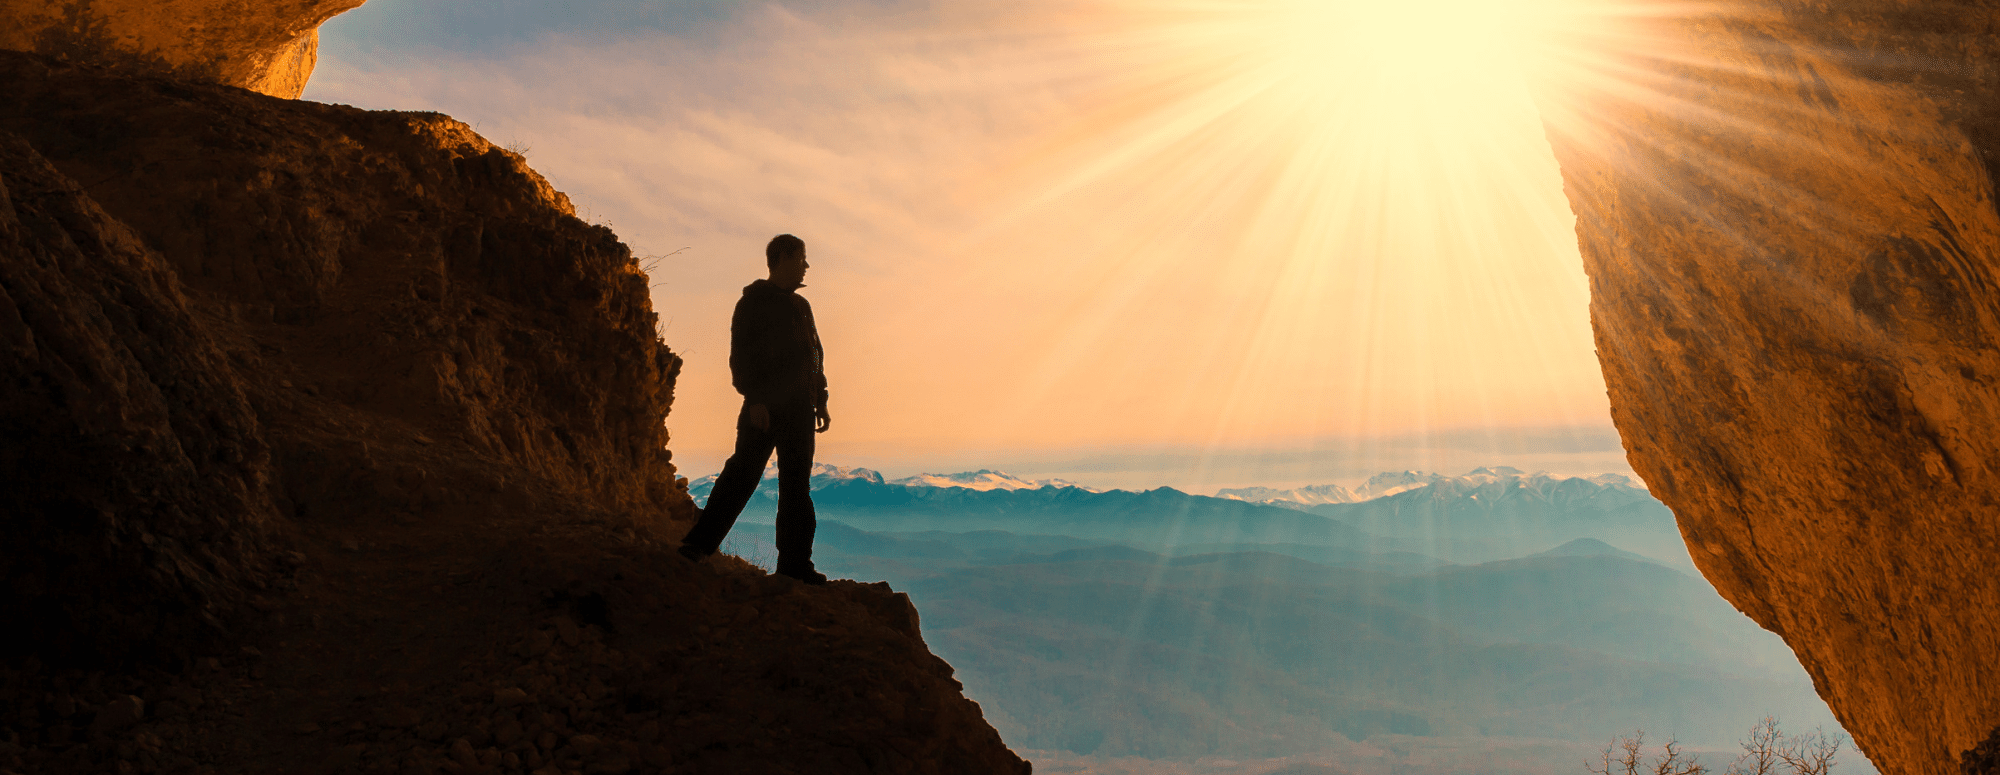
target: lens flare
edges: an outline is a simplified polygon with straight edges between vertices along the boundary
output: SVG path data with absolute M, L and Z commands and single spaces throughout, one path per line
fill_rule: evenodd
M 1567 205 L 1532 94 L 1566 59 L 1546 50 L 1591 22 L 1568 2 L 1513 3 L 1443 0 L 1392 3 L 1241 0 L 1096 4 L 1087 18 L 1067 17 L 1054 68 L 1093 74 L 1084 90 L 1094 108 L 1022 151 L 992 186 L 1010 197 L 1009 216 L 982 234 L 1028 244 L 1013 255 L 1091 256 L 1091 260 L 1018 260 L 1012 268 L 1075 293 L 1046 307 L 1028 341 L 1050 342 L 1020 410 L 1000 426 L 1062 442 L 1065 427 L 1102 427 L 1105 417 L 1128 417 L 1158 442 L 1237 447 L 1450 428 L 1603 424 L 1607 411 L 1590 341 L 1585 281 Z

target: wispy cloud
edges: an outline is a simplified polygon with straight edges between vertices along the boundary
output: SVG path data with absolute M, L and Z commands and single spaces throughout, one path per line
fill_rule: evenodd
M 1147 100 L 1149 84 L 1184 81 L 1172 30 L 1124 3 L 911 3 L 596 5 L 558 22 L 523 8 L 444 25 L 435 11 L 377 0 L 357 11 L 411 19 L 391 50 L 329 30 L 309 97 L 373 107 L 444 110 L 498 142 L 516 145 L 592 219 L 610 223 L 641 255 L 681 252 L 657 265 L 655 296 L 670 343 L 689 359 L 670 424 L 678 459 L 693 472 L 715 467 L 728 448 L 737 398 L 727 384 L 727 320 L 740 286 L 762 273 L 761 244 L 780 230 L 805 236 L 815 265 L 808 284 L 828 345 L 836 430 L 822 439 L 822 457 L 850 461 L 948 459 L 1005 452 L 1007 460 L 1076 460 L 1073 450 L 1275 450 L 1304 461 L 1323 439 L 1379 439 L 1467 428 L 1609 428 L 1568 216 L 1531 107 L 1479 117 L 1497 161 L 1478 162 L 1479 147 L 1443 144 L 1435 152 L 1462 167 L 1437 179 L 1384 179 L 1389 160 L 1333 126 L 1243 125 L 1239 114 Z M 1185 478 L 1193 468 L 1166 461 L 1154 470 Z

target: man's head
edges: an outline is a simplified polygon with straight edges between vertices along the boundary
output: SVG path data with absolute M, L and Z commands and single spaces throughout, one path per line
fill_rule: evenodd
M 766 253 L 771 282 L 789 288 L 795 288 L 802 285 L 805 272 L 808 267 L 804 242 L 799 238 L 789 234 L 779 234 L 767 244 Z

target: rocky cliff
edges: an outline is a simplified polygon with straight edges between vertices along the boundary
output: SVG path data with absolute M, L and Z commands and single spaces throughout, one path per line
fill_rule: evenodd
M 0 554 L 7 653 L 0 765 L 52 771 L 278 770 L 305 760 L 335 771 L 726 768 L 759 761 L 772 771 L 1008 771 L 1020 768 L 916 637 L 907 603 L 875 587 L 786 587 L 743 567 L 690 567 L 659 551 L 689 513 L 660 430 L 678 361 L 654 337 L 642 277 L 611 233 L 576 221 L 560 195 L 513 157 L 445 117 L 287 103 L 207 83 L 296 96 L 311 68 L 313 27 L 354 0 L 274 3 L 0 0 L 0 47 L 52 56 L 0 56 L 0 336 L 8 549 Z M 1879 766 L 1895 775 L 1948 772 L 2000 727 L 2000 577 L 1993 463 L 2000 418 L 2000 223 L 1992 188 L 2000 150 L 2000 9 L 1976 3 L 1745 1 L 1685 14 L 1632 13 L 1583 60 L 1595 76 L 1541 97 L 1593 284 L 1593 319 L 1614 413 L 1634 466 L 1675 513 L 1700 568 L 1733 603 L 1791 643 L 1846 726 Z M 57 658 L 89 663 L 135 658 L 175 669 L 97 673 L 43 664 Z M 1967 763 L 1992 768 L 1991 742 Z
M 295 98 L 302 92 L 316 61 L 318 26 L 332 16 L 361 5 L 364 0 L 286 0 L 256 3 L 213 0 L 0 0 L 0 49 L 32 52 L 137 73 L 238 86 L 276 96 Z
M 7 542 L 0 566 L 9 594 L 0 600 L 0 767 L 45 772 L 323 771 L 330 772 L 1026 772 L 922 641 L 908 599 L 879 585 L 799 586 L 736 561 L 694 566 L 670 551 L 693 507 L 671 463 L 664 423 L 680 361 L 658 338 L 644 274 L 610 230 L 577 220 L 566 198 L 511 154 L 447 117 L 293 102 L 235 88 L 23 53 L 0 55 L 0 430 Z
M 1961 756 L 2000 726 L 2000 542 L 1996 454 L 2000 454 L 2000 215 L 1994 204 L 1994 169 L 2000 157 L 2000 12 L 1993 4 L 1741 2 L 1684 15 L 1632 14 L 1587 57 L 1592 76 L 1541 97 L 1592 285 L 1592 317 L 1614 415 L 1635 469 L 1674 511 L 1697 564 L 1724 596 L 1793 646 L 1840 720 L 1884 773 L 1955 773 Z

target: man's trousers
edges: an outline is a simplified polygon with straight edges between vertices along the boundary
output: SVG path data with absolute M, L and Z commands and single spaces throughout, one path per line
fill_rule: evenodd
M 709 552 L 717 550 L 757 487 L 774 448 L 777 454 L 779 495 L 776 517 L 776 539 L 779 572 L 812 570 L 811 547 L 816 529 L 816 517 L 810 493 L 810 478 L 815 447 L 814 414 L 811 405 L 767 406 L 771 423 L 766 430 L 757 430 L 747 422 L 747 406 L 738 416 L 736 445 L 712 489 L 701 518 L 682 543 Z

